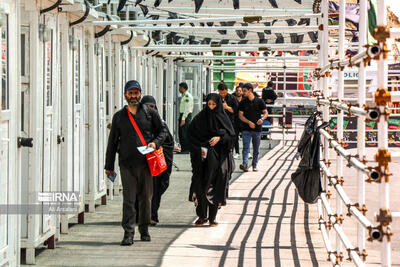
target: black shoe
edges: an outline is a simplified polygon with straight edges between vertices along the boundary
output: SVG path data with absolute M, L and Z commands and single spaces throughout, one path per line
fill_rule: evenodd
M 124 237 L 120 244 L 122 246 L 129 246 L 133 244 L 134 244 L 133 237 L 134 236 L 124 236 Z
M 146 241 L 147 242 L 151 241 L 151 238 L 149 234 L 147 233 L 145 234 L 141 234 L 141 241 Z
M 203 226 L 208 220 L 209 219 L 202 218 L 198 218 L 198 220 L 196 220 L 195 225 L 201 227 L 199 226 Z
M 142 225 L 139 225 L 139 229 L 141 236 L 141 241 L 151 241 L 151 238 L 148 231 L 148 225 L 146 224 Z
M 218 226 L 218 222 L 214 220 L 215 221 L 210 221 L 209 223 L 210 227 L 214 227 Z
M 245 165 L 241 164 L 240 167 L 240 169 L 244 171 L 244 172 L 248 172 L 248 167 Z
M 257 166 L 253 166 L 253 171 L 255 172 L 259 171 L 258 170 Z

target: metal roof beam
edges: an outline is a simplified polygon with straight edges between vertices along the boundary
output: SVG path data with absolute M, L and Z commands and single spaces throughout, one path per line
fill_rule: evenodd
M 150 50 L 168 52 L 201 52 L 224 51 L 228 52 L 251 51 L 257 51 L 274 50 L 287 51 L 310 50 L 317 50 L 315 43 L 314 45 L 293 45 L 282 47 L 277 47 L 273 46 L 269 47 L 250 46 L 242 47 L 234 45 L 227 46 L 221 47 L 206 47 L 188 46 L 178 45 L 167 47 L 152 46 L 142 47 L 135 47 L 135 49 L 140 50 Z
M 227 12 L 230 13 L 239 13 L 243 12 L 247 13 L 251 12 L 270 13 L 313 13 L 313 10 L 309 8 L 259 8 L 259 4 L 251 6 L 242 7 L 239 9 L 234 9 L 231 7 L 218 7 L 219 3 L 215 1 L 217 6 L 212 7 L 208 7 L 205 5 L 199 10 L 198 14 L 209 13 Z M 154 9 L 159 10 L 164 10 L 176 12 L 179 11 L 190 11 L 194 10 L 194 6 L 188 6 L 178 5 L 176 2 L 177 6 L 171 6 L 161 5 Z M 150 4 L 149 8 L 153 8 Z
M 117 25 L 122 25 L 155 24 L 177 24 L 184 23 L 217 22 L 232 21 L 243 22 L 247 19 L 253 16 L 239 16 L 229 17 L 229 19 L 225 16 L 221 17 L 211 18 L 196 18 L 174 19 L 144 20 L 135 20 L 113 21 L 89 21 L 85 23 L 96 25 L 110 25 L 108 24 Z M 300 15 L 287 15 L 265 16 L 260 16 L 258 20 L 263 21 L 277 19 L 282 19 L 280 20 L 295 18 L 316 18 L 320 17 L 320 14 L 302 14 Z
M 135 30 L 149 30 L 178 31 L 195 31 L 197 32 L 202 30 L 208 32 L 212 31 L 225 30 L 229 31 L 240 30 L 246 30 L 251 31 L 249 30 L 261 31 L 268 30 L 281 33 L 300 33 L 300 32 L 304 33 L 318 30 L 318 26 L 257 26 L 253 25 L 245 26 L 217 26 L 207 27 L 197 26 L 193 27 L 191 26 L 170 26 L 172 27 L 164 26 L 144 26 L 128 27 L 124 27 L 124 29 Z M 330 26 L 329 29 L 337 29 L 337 26 Z
M 243 59 L 258 59 L 262 60 L 266 59 L 277 60 L 316 60 L 319 58 L 314 56 L 307 57 L 309 56 L 303 56 L 283 57 L 263 56 L 212 56 L 208 56 L 204 55 L 204 56 L 183 55 L 182 55 L 167 55 L 164 57 L 170 57 L 174 58 L 178 57 L 182 57 L 186 60 L 194 59 L 211 60 L 222 60 Z M 309 61 L 301 61 L 307 63 L 312 63 Z M 314 61 L 312 62 L 316 62 L 318 61 Z

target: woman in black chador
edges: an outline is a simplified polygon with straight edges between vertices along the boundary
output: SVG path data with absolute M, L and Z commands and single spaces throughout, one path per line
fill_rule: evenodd
M 230 178 L 234 168 L 234 162 L 232 152 L 232 148 L 235 141 L 235 132 L 230 120 L 224 111 L 221 97 L 218 94 L 212 93 L 206 97 L 206 106 L 192 121 L 189 126 L 188 136 L 191 144 L 191 157 L 192 171 L 193 175 L 190 190 L 189 200 L 195 202 L 198 219 L 195 223 L 198 226 L 203 226 L 208 220 L 211 226 L 217 226 L 218 224 L 215 219 L 218 209 L 222 206 L 226 205 L 226 199 L 228 195 L 228 187 Z

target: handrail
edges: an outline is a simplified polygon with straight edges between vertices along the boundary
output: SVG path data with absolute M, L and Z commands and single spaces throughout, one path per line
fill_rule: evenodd
M 339 59 L 333 60 L 328 64 L 322 66 L 320 71 L 319 72 L 320 76 L 324 74 L 329 70 L 332 70 L 338 68 L 342 68 L 348 66 L 356 65 L 362 62 L 366 59 L 370 59 L 375 57 L 379 55 L 381 52 L 381 48 L 377 45 L 371 45 L 373 46 L 368 46 L 368 49 L 361 52 L 347 59 L 340 61 Z
M 321 199 L 318 199 L 317 206 L 318 204 L 318 210 L 319 218 L 318 222 L 320 230 L 322 234 L 324 243 L 329 256 L 329 260 L 333 263 L 334 263 L 334 267 L 340 267 L 340 265 L 334 251 L 333 251 L 329 238 L 327 231 L 327 224 L 325 220 L 323 219 L 323 215 L 322 208 Z
M 340 219 L 339 219 L 337 214 L 333 214 L 329 203 L 326 197 L 326 193 L 322 193 L 321 195 L 321 199 L 323 206 L 326 210 L 330 225 L 334 228 L 343 244 L 344 244 L 348 252 L 349 256 L 354 262 L 356 266 L 365 266 L 364 262 L 361 259 L 357 252 L 358 249 L 355 248 L 345 234 L 341 226 L 340 225 Z
M 357 159 L 353 156 L 346 150 L 336 141 L 334 139 L 326 130 L 322 129 L 319 130 L 319 131 L 322 137 L 326 138 L 334 150 L 345 159 L 354 167 L 359 170 L 370 176 L 371 174 L 368 167 L 363 163 Z
M 320 161 L 320 164 L 321 168 L 330 181 L 330 182 L 334 187 L 338 193 L 343 202 L 347 207 L 349 213 L 346 215 L 350 216 L 350 213 L 354 215 L 357 220 L 366 228 L 368 229 L 373 226 L 371 222 L 361 213 L 356 204 L 353 204 L 345 192 L 339 180 L 331 173 L 326 165 L 323 161 Z

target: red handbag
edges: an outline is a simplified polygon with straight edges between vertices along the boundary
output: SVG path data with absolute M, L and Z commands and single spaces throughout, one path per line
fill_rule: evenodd
M 155 150 L 152 152 L 146 154 L 146 157 L 150 172 L 152 176 L 157 176 L 159 175 L 167 169 L 167 166 L 165 158 L 163 151 L 162 146 L 160 146 L 159 149 Z M 127 109 L 128 115 L 132 124 L 138 135 L 143 145 L 143 146 L 147 146 L 147 144 L 139 128 L 131 114 L 129 110 L 130 109 Z

